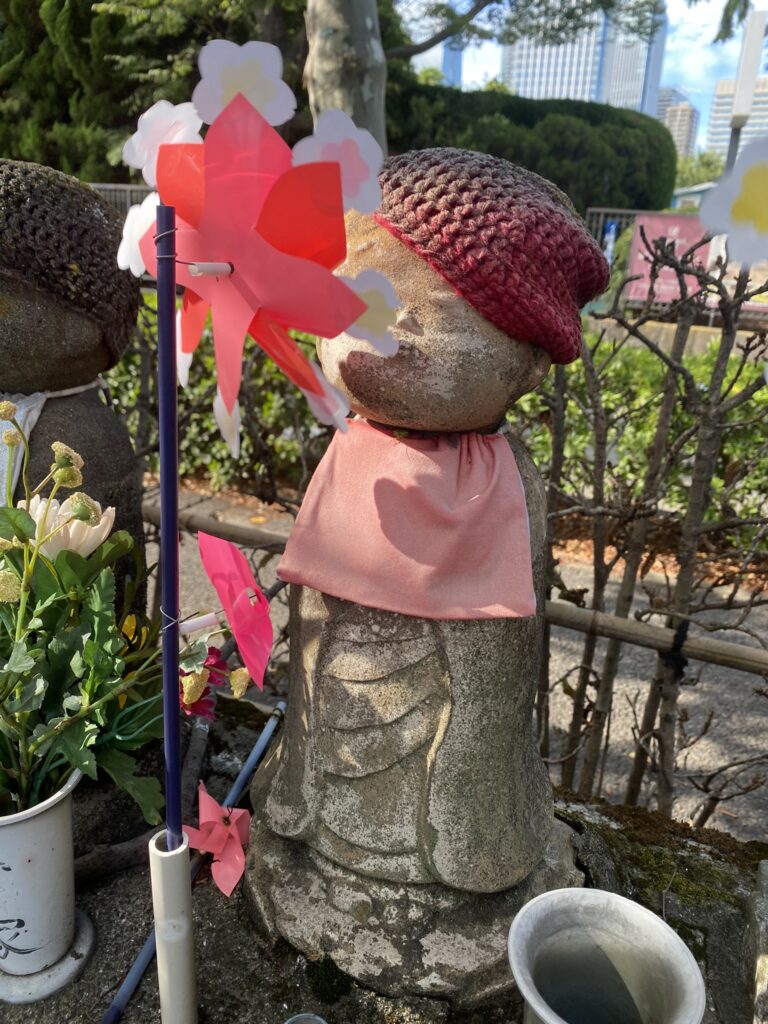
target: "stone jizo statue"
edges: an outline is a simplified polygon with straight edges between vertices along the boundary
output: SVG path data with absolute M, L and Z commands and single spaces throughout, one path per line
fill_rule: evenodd
M 139 294 L 138 281 L 117 267 L 116 256 L 122 233 L 122 218 L 89 186 L 53 169 L 30 163 L 2 159 L 0 163 L 0 397 L 14 399 L 23 427 L 32 431 L 29 479 L 43 479 L 52 461 L 51 442 L 60 439 L 84 457 L 82 488 L 102 505 L 116 507 L 116 528 L 128 530 L 137 542 L 144 536 L 141 514 L 141 482 L 128 431 L 100 394 L 98 375 L 116 364 L 126 349 L 136 322 Z M 23 497 L 18 483 L 14 499 Z
M 535 742 L 532 712 L 541 656 L 545 562 L 545 496 L 542 482 L 523 444 L 504 432 L 506 410 L 540 383 L 552 363 L 576 359 L 581 339 L 579 308 L 605 288 L 608 272 L 602 254 L 564 195 L 548 181 L 499 159 L 453 149 L 434 149 L 390 158 L 382 171 L 383 204 L 375 216 L 352 215 L 348 223 L 348 258 L 339 272 L 350 276 L 370 267 L 387 273 L 402 303 L 395 331 L 401 348 L 389 359 L 349 335 L 319 345 L 322 367 L 330 381 L 347 395 L 356 418 L 335 437 L 309 488 L 278 573 L 291 583 L 291 676 L 288 715 L 282 741 L 253 783 L 254 817 L 248 889 L 262 925 L 306 953 L 330 955 L 343 970 L 384 993 L 435 995 L 469 1006 L 510 984 L 505 938 L 517 908 L 541 891 L 579 883 L 567 829 L 554 821 L 549 781 Z

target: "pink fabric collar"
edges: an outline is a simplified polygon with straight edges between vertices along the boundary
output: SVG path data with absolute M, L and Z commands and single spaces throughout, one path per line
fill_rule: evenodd
M 528 517 L 522 481 L 506 437 L 473 433 L 400 438 L 361 420 L 352 420 L 346 433 L 337 432 L 313 477 L 278 568 L 279 578 L 366 606 L 433 619 L 472 619 L 531 616 L 537 608 L 533 586 Z

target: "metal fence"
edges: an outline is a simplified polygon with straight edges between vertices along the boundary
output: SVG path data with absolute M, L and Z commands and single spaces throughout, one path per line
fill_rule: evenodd
M 654 211 L 604 208 L 588 208 L 585 217 L 587 228 L 600 245 L 603 246 L 606 226 L 608 222 L 615 222 L 617 226 L 617 236 L 634 223 L 635 218 L 639 215 Z
M 115 184 L 91 183 L 91 187 L 95 189 L 99 194 L 125 216 L 132 205 L 140 204 L 148 193 L 152 191 L 148 186 L 141 184 Z

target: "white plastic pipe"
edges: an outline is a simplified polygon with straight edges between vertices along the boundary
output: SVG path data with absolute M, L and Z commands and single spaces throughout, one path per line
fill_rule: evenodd
M 161 831 L 148 842 L 157 953 L 157 968 L 162 1024 L 197 1024 L 197 1004 L 194 938 L 192 919 L 190 864 L 188 839 L 185 835 L 181 846 L 171 852 L 166 849 L 166 831 Z
M 188 635 L 195 632 L 217 627 L 220 623 L 219 612 L 208 613 L 180 622 L 179 625 L 180 632 L 184 635 Z
M 194 277 L 201 276 L 227 276 L 232 274 L 234 269 L 233 264 L 226 262 L 193 262 L 188 265 L 190 275 Z
M 513 975 L 525 1002 L 524 1024 L 700 1024 L 705 1010 L 705 989 L 699 966 L 681 939 L 663 920 L 639 904 L 615 894 L 595 889 L 568 888 L 548 892 L 531 900 L 517 914 L 509 933 L 509 956 Z

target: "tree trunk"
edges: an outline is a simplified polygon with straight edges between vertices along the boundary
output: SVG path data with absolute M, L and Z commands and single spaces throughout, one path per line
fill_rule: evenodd
M 585 748 L 584 762 L 580 780 L 580 794 L 586 796 L 592 795 L 605 727 L 612 707 L 614 689 L 622 646 L 621 641 L 611 640 L 608 645 L 602 668 L 590 733 Z M 659 500 L 662 481 L 662 468 L 667 448 L 670 425 L 677 400 L 677 374 L 671 367 L 666 374 L 654 437 L 640 499 L 641 504 Z M 622 618 L 628 618 L 634 599 L 634 593 L 650 524 L 649 518 L 641 517 L 632 522 L 625 560 L 625 564 L 614 614 Z M 680 362 L 683 357 L 693 318 L 688 317 L 677 325 L 670 356 L 676 362 Z M 645 751 L 639 745 L 634 756 Z
M 605 490 L 608 443 L 608 420 L 600 393 L 600 385 L 591 352 L 587 345 L 582 344 L 582 353 L 586 387 L 592 418 L 594 451 L 592 473 L 592 503 L 595 508 L 603 508 L 605 504 Z M 561 781 L 564 788 L 573 789 L 579 748 L 587 724 L 586 702 L 588 685 L 593 674 L 593 666 L 597 644 L 597 637 L 590 633 L 585 640 L 568 737 L 566 743 Z M 593 547 L 593 590 L 591 608 L 595 611 L 603 611 L 609 572 L 605 557 L 607 542 L 607 517 L 601 513 L 591 516 L 591 536 Z
M 555 379 L 552 404 L 552 452 L 547 491 L 547 573 L 546 600 L 551 599 L 553 574 L 556 564 L 553 553 L 553 547 L 555 538 L 554 521 L 551 514 L 556 511 L 565 458 L 565 416 L 567 377 L 563 366 L 558 364 L 555 368 Z M 540 754 L 544 758 L 549 758 L 550 752 L 549 676 L 551 627 L 545 619 L 542 656 L 536 703 L 536 720 Z
M 708 392 L 699 410 L 700 420 L 688 505 L 683 522 L 678 552 L 679 571 L 672 600 L 673 613 L 666 625 L 677 629 L 688 615 L 695 584 L 696 559 L 703 523 L 710 503 L 712 482 L 722 444 L 723 418 L 721 413 L 722 391 L 728 368 L 729 359 L 735 343 L 738 326 L 738 312 L 732 308 L 724 326 Z M 657 676 L 661 681 L 661 697 L 659 735 L 660 761 L 657 799 L 659 812 L 670 818 L 673 812 L 676 727 L 680 672 L 660 657 L 657 662 Z M 736 286 L 736 299 L 745 291 L 747 280 L 746 272 L 742 271 Z
M 306 18 L 309 51 L 304 76 L 314 120 L 323 110 L 337 108 L 346 112 L 358 127 L 368 129 L 386 153 L 385 101 L 386 63 L 381 41 L 376 0 L 308 0 Z

